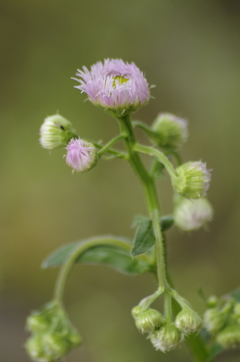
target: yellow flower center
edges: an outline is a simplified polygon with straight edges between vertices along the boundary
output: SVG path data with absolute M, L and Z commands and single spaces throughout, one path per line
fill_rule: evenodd
M 121 76 L 116 76 L 114 77 L 113 78 L 113 82 L 112 84 L 113 88 L 116 88 L 116 86 L 117 80 L 120 85 L 127 82 L 129 80 Z

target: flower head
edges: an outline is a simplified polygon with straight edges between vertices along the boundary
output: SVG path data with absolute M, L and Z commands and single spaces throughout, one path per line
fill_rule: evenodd
M 159 114 L 152 126 L 152 128 L 158 135 L 156 141 L 160 147 L 164 147 L 179 148 L 186 140 L 188 136 L 187 121 L 169 113 L 163 113 Z
M 179 166 L 176 170 L 177 177 L 173 184 L 174 187 L 177 192 L 186 198 L 191 199 L 198 199 L 205 196 L 206 192 L 208 189 L 210 184 L 210 180 L 211 176 L 209 170 L 207 170 L 205 163 L 199 162 L 189 162 Z
M 156 349 L 156 350 L 160 350 L 164 353 L 174 349 L 180 344 L 184 337 L 183 335 L 176 327 L 173 323 L 168 323 L 165 325 L 159 330 L 151 334 L 150 339 L 153 345 Z
M 154 309 L 147 309 L 137 316 L 136 321 L 136 326 L 138 330 L 142 333 L 150 333 L 160 328 L 163 323 L 165 323 L 165 319 L 161 313 Z
M 66 160 L 67 164 L 75 170 L 79 172 L 83 172 L 88 170 L 90 169 L 96 164 L 98 156 L 97 155 L 97 151 L 95 147 L 92 143 L 86 141 L 79 138 L 80 139 L 72 139 L 67 146 L 67 153 Z
M 200 228 L 212 220 L 213 214 L 213 208 L 209 202 L 206 198 L 202 198 L 195 200 L 189 200 L 179 195 L 177 199 L 176 206 L 174 212 L 174 217 L 175 223 L 179 229 L 186 231 L 196 230 Z
M 107 59 L 103 62 L 98 62 L 91 67 L 90 71 L 85 67 L 77 72 L 75 75 L 81 79 L 73 78 L 81 84 L 75 87 L 88 95 L 88 99 L 94 104 L 102 107 L 105 109 L 112 111 L 117 112 L 118 116 L 122 116 L 137 109 L 148 102 L 150 98 L 150 93 L 148 84 L 143 74 L 140 70 L 133 62 L 129 64 L 120 59 Z
M 65 146 L 69 142 L 72 137 L 77 137 L 71 123 L 66 119 L 58 114 L 50 116 L 45 119 L 40 129 L 40 143 L 42 147 L 50 150 L 61 146 Z
M 183 309 L 177 316 L 175 322 L 177 329 L 185 334 L 189 334 L 197 331 L 200 329 L 202 322 L 202 321 L 199 315 L 194 311 L 190 309 Z

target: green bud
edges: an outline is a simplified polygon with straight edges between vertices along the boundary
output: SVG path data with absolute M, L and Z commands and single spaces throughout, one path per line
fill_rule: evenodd
M 148 309 L 138 315 L 136 319 L 136 326 L 138 330 L 142 333 L 150 333 L 160 328 L 165 321 L 164 317 L 161 313 L 154 309 Z
M 232 349 L 240 347 L 240 326 L 238 325 L 230 325 L 232 326 L 228 326 L 224 329 L 217 335 L 216 340 L 223 348 L 228 349 Z
M 51 333 L 53 334 L 48 334 L 44 335 L 42 343 L 47 354 L 51 356 L 56 360 L 68 354 L 71 349 L 71 345 L 70 344 L 66 339 L 66 338 L 56 333 Z
M 164 113 L 159 115 L 152 125 L 152 130 L 158 134 L 158 137 L 154 138 L 160 147 L 167 148 L 173 148 L 175 149 L 180 147 L 186 140 L 188 136 L 187 121 L 168 113 Z
M 214 308 L 216 307 L 218 303 L 218 299 L 217 297 L 213 295 L 214 296 L 210 296 L 207 301 L 207 306 L 210 308 Z
M 166 352 L 175 349 L 182 341 L 184 337 L 182 333 L 178 330 L 174 324 L 175 323 L 167 323 L 167 324 L 163 326 L 160 330 L 154 332 L 150 335 L 150 339 L 153 345 L 156 349 L 156 350 L 160 350 L 165 353 Z
M 203 324 L 206 330 L 213 334 L 215 334 L 223 328 L 226 320 L 226 318 L 225 314 L 221 312 L 218 308 L 211 308 L 213 309 L 208 309 L 205 313 L 203 319 Z
M 194 311 L 190 309 L 183 309 L 177 316 L 175 322 L 175 324 L 178 330 L 179 330 L 185 334 L 190 334 L 197 331 L 201 328 L 202 321 L 199 315 Z
M 143 311 L 141 306 L 137 306 L 133 308 L 131 312 L 132 315 L 135 319 L 140 313 L 144 312 Z
M 38 336 L 33 336 L 27 340 L 25 347 L 27 352 L 31 358 L 35 361 L 40 362 L 50 362 L 54 360 L 47 356 L 44 350 L 42 343 L 42 337 Z
M 206 168 L 206 164 L 204 164 L 200 161 L 196 162 L 189 162 L 177 167 L 176 172 L 177 177 L 173 182 L 173 186 L 176 191 L 183 196 L 188 199 L 198 199 L 204 196 L 209 187 L 210 179 L 210 173 Z
M 28 317 L 27 320 L 26 324 L 29 331 L 30 331 L 33 333 L 42 333 L 48 330 L 50 326 L 50 323 L 46 316 L 42 315 L 39 313 L 34 313 Z
M 77 138 L 77 137 L 71 123 L 66 119 L 58 114 L 56 115 L 50 116 L 45 119 L 40 129 L 40 143 L 42 147 L 50 150 L 63 146 L 67 145 L 72 138 Z
M 74 348 L 79 347 L 82 343 L 82 339 L 80 335 L 76 332 L 74 333 L 73 333 L 68 336 L 68 340 L 71 344 L 71 347 Z

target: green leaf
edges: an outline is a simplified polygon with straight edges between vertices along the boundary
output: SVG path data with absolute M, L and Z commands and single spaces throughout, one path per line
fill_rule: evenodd
M 160 219 L 160 225 L 162 232 L 164 232 L 171 228 L 174 224 L 174 219 L 172 215 L 165 215 L 167 216 L 162 216 Z
M 137 216 L 136 216 L 133 223 L 133 227 L 138 226 L 135 237 L 134 242 L 134 244 L 131 252 L 133 257 L 144 253 L 148 250 L 153 246 L 155 242 L 155 238 L 153 229 L 152 220 L 146 217 L 139 215 Z M 173 216 L 169 215 L 168 216 L 164 216 L 160 218 L 160 227 L 162 231 L 163 232 L 164 232 L 174 225 L 174 220 Z
M 141 274 L 148 271 L 151 271 L 151 267 L 147 259 L 148 258 L 141 258 L 133 259 L 130 254 L 130 252 L 119 247 L 107 245 L 104 245 L 104 239 L 102 243 L 103 244 L 94 246 L 88 248 L 80 254 L 77 258 L 75 262 L 85 264 L 102 264 L 110 266 L 119 271 L 124 273 L 131 274 Z M 64 246 L 57 250 L 46 259 L 43 263 L 43 268 L 58 266 L 64 264 L 76 249 L 87 244 L 89 240 L 73 243 Z M 130 251 L 130 244 L 129 249 Z
M 144 253 L 153 246 L 155 242 L 155 238 L 152 225 L 152 221 L 151 220 L 146 218 L 139 222 L 134 241 L 134 244 L 131 252 L 132 256 L 136 256 Z

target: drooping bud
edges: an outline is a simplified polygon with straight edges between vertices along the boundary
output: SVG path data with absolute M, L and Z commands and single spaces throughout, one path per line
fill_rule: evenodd
M 174 218 L 176 226 L 180 229 L 184 231 L 189 231 L 196 230 L 200 228 L 205 225 L 212 220 L 213 214 L 213 209 L 209 201 L 205 198 L 201 198 L 197 200 L 189 200 L 179 195 L 179 199 L 176 204 L 174 212 Z
M 27 318 L 27 327 L 33 335 L 28 340 L 25 346 L 28 353 L 33 360 L 37 362 L 51 362 L 56 361 L 67 354 L 72 349 L 81 345 L 81 338 L 76 329 L 72 325 L 62 307 L 57 302 L 53 301 L 44 306 L 39 312 L 35 312 Z
M 156 349 L 156 350 L 160 350 L 165 353 L 166 352 L 175 349 L 182 341 L 184 337 L 182 333 L 178 330 L 174 324 L 175 323 L 167 323 L 167 324 L 163 326 L 160 330 L 154 332 L 150 335 L 150 339 L 153 345 Z
M 177 329 L 185 334 L 189 334 L 193 333 L 197 331 L 201 328 L 202 321 L 199 315 L 194 311 L 190 309 L 183 309 L 177 316 L 175 322 Z
M 198 199 L 204 196 L 209 187 L 210 179 L 210 172 L 206 169 L 206 165 L 200 161 L 196 162 L 189 162 L 179 166 L 176 170 L 177 177 L 173 182 L 173 186 L 177 192 L 183 196 L 188 199 Z
M 79 172 L 84 172 L 89 170 L 93 167 L 94 167 L 98 159 L 98 156 L 96 147 L 91 143 L 86 141 L 79 138 L 77 139 L 72 139 L 67 146 L 67 152 L 66 161 L 69 166 L 74 170 L 78 171 Z
M 187 121 L 169 113 L 164 113 L 159 115 L 152 125 L 152 129 L 158 134 L 158 138 L 155 139 L 159 146 L 165 148 L 172 148 L 176 149 L 180 147 L 186 140 L 188 136 Z
M 42 342 L 42 337 L 40 336 L 33 336 L 27 340 L 25 347 L 31 359 L 35 361 L 43 361 L 50 362 L 51 360 L 46 354 L 43 347 Z
M 213 334 L 215 334 L 222 329 L 225 323 L 226 319 L 225 313 L 223 313 L 217 308 L 211 308 L 213 309 L 208 309 L 205 313 L 203 317 L 203 324 L 206 330 Z
M 65 356 L 70 352 L 71 348 L 71 344 L 70 344 L 68 339 L 62 338 L 64 337 L 60 334 L 56 333 L 50 333 L 43 336 L 43 345 L 47 355 L 51 356 L 53 360 L 54 361 L 55 361 Z
M 142 333 L 150 333 L 158 329 L 165 323 L 165 319 L 161 313 L 154 309 L 148 309 L 138 315 L 136 319 L 136 326 L 138 330 Z
M 238 325 L 232 325 L 228 326 L 224 329 L 217 335 L 216 340 L 223 348 L 228 349 L 232 349 L 239 348 L 240 346 L 240 326 Z
M 63 147 L 67 145 L 72 138 L 77 138 L 77 137 L 71 123 L 66 119 L 58 114 L 50 116 L 45 119 L 40 129 L 40 143 L 42 147 L 47 149 L 52 150 L 58 147 Z
M 207 306 L 210 308 L 215 308 L 217 306 L 218 302 L 218 298 L 214 295 L 213 295 L 209 297 L 207 301 Z

